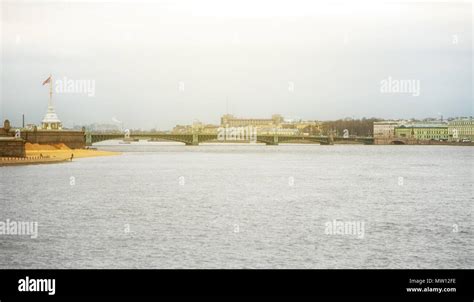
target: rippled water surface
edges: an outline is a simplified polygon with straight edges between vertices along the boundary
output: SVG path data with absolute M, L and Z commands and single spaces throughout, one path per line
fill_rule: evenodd
M 78 159 L 71 163 L 0 168 L 0 221 L 34 221 L 39 223 L 38 238 L 32 239 L 27 236 L 0 235 L 0 268 L 474 268 L 473 183 L 474 148 L 442 146 L 281 145 L 277 146 L 253 145 L 217 145 L 187 146 L 150 143 L 123 145 L 103 143 L 99 149 L 124 151 L 118 156 Z M 363 236 L 348 234 L 327 234 L 327 223 L 334 221 L 365 223 Z

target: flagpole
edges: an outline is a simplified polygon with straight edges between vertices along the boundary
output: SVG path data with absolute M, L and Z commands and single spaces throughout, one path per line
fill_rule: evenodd
M 50 94 L 49 103 L 49 107 L 52 107 L 52 92 L 53 94 L 52 85 L 52 76 L 50 73 L 50 82 L 49 80 L 50 88 Z

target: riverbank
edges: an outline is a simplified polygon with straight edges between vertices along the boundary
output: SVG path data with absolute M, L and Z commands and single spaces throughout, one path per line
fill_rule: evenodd
M 41 164 L 60 163 L 69 161 L 74 160 L 80 158 L 103 156 L 112 156 L 121 154 L 120 152 L 104 151 L 89 149 L 69 149 L 65 144 L 43 145 L 26 143 L 25 147 L 26 151 L 26 157 L 22 158 L 8 157 L 0 157 L 0 166 L 18 165 Z

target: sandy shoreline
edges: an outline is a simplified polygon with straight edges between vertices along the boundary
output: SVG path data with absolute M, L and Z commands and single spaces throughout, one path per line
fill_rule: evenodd
M 120 152 L 103 151 L 90 149 L 71 149 L 62 144 L 54 145 L 45 145 L 31 144 L 27 143 L 25 147 L 26 151 L 26 158 L 0 158 L 0 166 L 20 165 L 35 164 L 43 164 L 54 163 L 69 162 L 71 159 L 71 155 L 73 155 L 73 160 L 80 158 L 120 155 Z

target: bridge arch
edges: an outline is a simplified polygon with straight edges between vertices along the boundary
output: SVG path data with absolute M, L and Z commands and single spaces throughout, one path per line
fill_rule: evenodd
M 405 145 L 406 143 L 404 141 L 400 140 L 395 140 L 391 141 L 391 144 L 394 145 Z
M 280 137 L 278 141 L 279 141 L 279 143 L 301 142 L 315 143 L 320 144 L 327 144 L 330 142 L 326 139 L 324 138 L 320 138 L 302 137 Z

